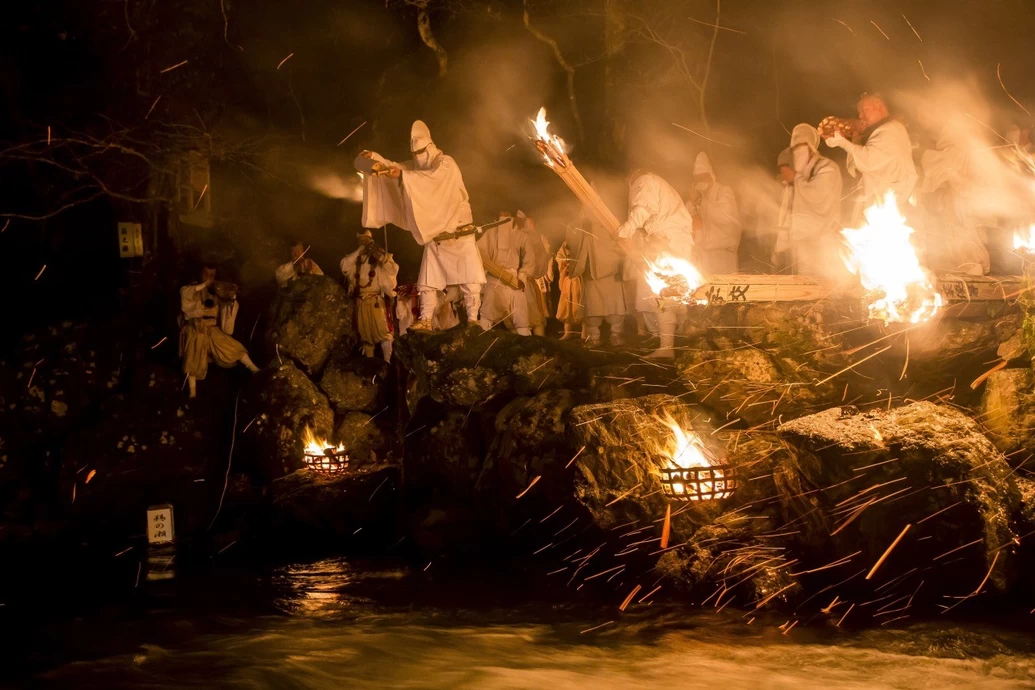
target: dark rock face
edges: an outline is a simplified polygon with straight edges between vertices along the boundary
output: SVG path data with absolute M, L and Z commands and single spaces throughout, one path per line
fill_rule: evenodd
M 356 466 L 374 464 L 387 459 L 388 442 L 382 430 L 371 415 L 361 412 L 349 412 L 342 416 L 336 427 L 333 442 L 344 445 L 349 455 L 351 465 Z
M 293 360 L 306 374 L 313 375 L 321 370 L 333 350 L 351 353 L 355 350 L 357 339 L 353 324 L 353 303 L 348 298 L 343 287 L 327 276 L 301 276 L 279 290 L 271 308 L 266 341 L 269 353 L 278 363 L 282 360 Z
M 255 375 L 241 399 L 241 420 L 246 424 L 251 423 L 252 427 L 242 434 L 242 443 L 246 451 L 245 456 L 254 460 L 258 465 L 251 467 L 262 476 L 274 479 L 304 467 L 302 435 L 307 426 L 320 438 L 331 440 L 334 428 L 334 416 L 327 399 L 310 379 L 290 362 L 280 366 L 264 370 Z
M 874 564 L 908 525 L 912 527 L 883 565 L 876 584 L 902 576 L 902 587 L 915 587 L 913 580 L 925 579 L 925 595 L 965 596 L 986 579 L 989 589 L 1002 592 L 1010 586 L 1015 574 L 1011 520 L 1020 503 L 1009 465 L 971 419 L 953 408 L 929 403 L 916 403 L 884 413 L 850 414 L 834 409 L 788 422 L 779 428 L 779 436 L 794 449 L 794 465 L 784 470 L 796 477 L 804 491 L 797 495 L 781 495 L 782 504 L 800 515 L 800 546 L 807 564 L 813 564 L 808 556 L 842 558 L 861 550 L 861 555 L 851 561 L 856 568 Z
M 344 414 L 351 411 L 376 412 L 383 408 L 385 397 L 384 384 L 389 372 L 388 364 L 382 358 L 354 357 L 344 356 L 344 350 L 338 349 L 330 359 L 324 368 L 319 383 L 321 389 L 326 395 L 337 413 Z
M 991 439 L 999 450 L 1008 455 L 1022 450 L 1035 451 L 1035 376 L 1030 368 L 1010 368 L 995 372 L 988 377 L 980 404 L 981 420 Z M 1025 458 L 1022 454 L 1015 459 L 1019 462 Z
M 438 402 L 463 407 L 477 406 L 504 394 L 531 395 L 541 391 L 571 387 L 584 379 L 586 370 L 591 366 L 602 363 L 607 359 L 573 345 L 542 337 L 524 337 L 504 331 L 482 331 L 479 327 L 472 325 L 428 334 L 408 334 L 398 341 L 395 353 L 412 373 L 424 379 L 423 388 Z
M 287 542 L 279 545 L 292 549 L 338 552 L 372 549 L 383 550 L 392 545 L 390 539 L 395 533 L 398 496 L 400 485 L 400 467 L 379 464 L 350 469 L 342 475 L 326 476 L 307 469 L 297 471 L 275 480 L 269 489 L 272 497 L 271 532 L 275 540 Z

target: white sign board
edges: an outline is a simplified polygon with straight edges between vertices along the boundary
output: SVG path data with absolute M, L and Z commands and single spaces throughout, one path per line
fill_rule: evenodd
M 118 225 L 118 236 L 120 257 L 125 258 L 139 257 L 143 256 L 142 227 L 140 223 L 134 223 L 120 222 Z
M 173 507 L 169 504 L 163 504 L 149 507 L 147 511 L 147 526 L 148 540 L 150 544 L 159 544 L 173 542 L 175 537 L 174 526 Z

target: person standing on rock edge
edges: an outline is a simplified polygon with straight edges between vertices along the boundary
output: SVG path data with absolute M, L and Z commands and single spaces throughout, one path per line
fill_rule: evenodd
M 254 373 L 259 370 L 250 358 L 245 347 L 232 336 L 239 306 L 236 300 L 236 286 L 226 283 L 216 283 L 216 268 L 209 266 L 203 266 L 199 282 L 182 287 L 180 291 L 181 303 L 179 353 L 183 360 L 183 370 L 187 377 L 190 398 L 196 398 L 196 382 L 206 378 L 210 359 L 223 368 L 230 368 L 239 362 Z
M 501 322 L 509 330 L 523 336 L 532 335 L 529 320 L 529 302 L 525 294 L 531 281 L 530 273 L 534 259 L 528 244 L 528 235 L 517 228 L 510 211 L 501 211 L 499 218 L 508 222 L 488 230 L 475 242 L 481 254 L 482 261 L 491 278 L 483 287 L 480 322 L 483 329 L 489 330 Z
M 450 286 L 458 286 L 461 292 L 468 323 L 478 323 L 481 300 L 481 286 L 487 282 L 474 233 L 465 233 L 464 229 L 473 224 L 468 194 L 459 168 L 454 159 L 444 153 L 433 143 L 429 129 L 423 121 L 416 120 L 411 127 L 410 146 L 413 160 L 405 163 L 395 163 L 374 152 L 364 150 L 355 161 L 356 168 L 364 175 L 363 227 L 374 228 L 390 223 L 409 231 L 424 250 L 417 282 L 420 298 L 420 318 L 408 329 L 414 332 L 431 330 L 439 292 Z
M 319 266 L 310 258 L 304 257 L 307 250 L 299 240 L 291 241 L 291 261 L 281 265 L 276 269 L 275 276 L 279 287 L 286 287 L 288 283 L 300 275 L 324 275 Z
M 560 340 L 575 340 L 580 338 L 580 332 L 584 314 L 584 306 L 582 300 L 582 278 L 577 276 L 572 276 L 570 272 L 574 264 L 574 258 L 566 240 L 561 246 L 554 258 L 558 268 L 558 278 L 559 296 L 556 317 L 563 325 L 564 330 Z
M 601 325 L 605 320 L 610 326 L 610 346 L 624 346 L 623 330 L 626 311 L 626 302 L 624 286 L 624 254 L 614 238 L 604 228 L 593 222 L 589 214 L 584 209 L 579 223 L 580 227 L 568 226 L 564 240 L 573 257 L 567 271 L 572 278 L 581 280 L 584 304 L 585 343 L 594 347 L 601 343 Z
M 360 247 L 342 259 L 340 266 L 345 279 L 348 293 L 356 302 L 356 322 L 363 354 L 368 357 L 375 356 L 375 347 L 379 345 L 386 363 L 392 359 L 393 336 L 388 303 L 397 287 L 397 276 L 399 268 L 392 255 L 376 245 L 371 231 L 366 229 L 357 234 Z

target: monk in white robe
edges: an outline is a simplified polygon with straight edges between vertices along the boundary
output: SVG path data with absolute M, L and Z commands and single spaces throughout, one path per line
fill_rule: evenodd
M 568 270 L 571 276 L 582 280 L 583 290 L 585 335 L 587 345 L 598 345 L 601 341 L 601 325 L 606 320 L 610 328 L 610 346 L 620 346 L 624 344 L 623 329 L 626 312 L 626 301 L 624 291 L 624 254 L 616 241 L 606 230 L 593 223 L 589 217 L 583 217 L 579 227 L 568 226 L 565 241 L 572 254 L 572 262 Z
M 376 347 L 380 347 L 385 362 L 391 361 L 393 335 L 390 320 L 389 302 L 392 298 L 397 285 L 398 266 L 393 257 L 375 244 L 371 231 L 367 229 L 359 234 L 359 247 L 343 259 L 340 265 L 349 295 L 355 300 L 356 309 L 355 316 L 363 354 L 368 357 L 374 357 Z
M 305 256 L 307 249 L 298 241 L 291 243 L 291 260 L 277 268 L 275 275 L 279 288 L 286 287 L 288 283 L 301 275 L 325 275 L 315 261 Z
M 449 286 L 457 286 L 463 295 L 463 302 L 469 324 L 478 321 L 482 286 L 487 281 L 473 233 L 460 236 L 457 232 L 472 224 L 472 214 L 467 191 L 459 168 L 454 159 L 441 151 L 433 142 L 427 125 L 418 119 L 411 128 L 410 146 L 413 157 L 411 162 L 397 163 L 365 150 L 356 161 L 356 168 L 364 174 L 363 227 L 374 228 L 390 223 L 411 232 L 424 251 L 417 282 L 420 295 L 420 319 L 410 327 L 411 331 L 431 331 L 439 293 Z
M 409 328 L 418 320 L 420 315 L 419 302 L 419 295 L 416 285 L 399 285 L 396 290 L 395 307 L 396 326 L 400 337 L 406 334 Z M 459 301 L 459 290 L 454 286 L 442 292 L 437 295 L 437 306 L 432 320 L 433 330 L 446 330 L 460 324 L 453 301 Z
M 693 217 L 693 229 L 695 254 L 694 265 L 702 274 L 711 275 L 737 273 L 739 265 L 738 255 L 742 229 L 733 188 L 717 182 L 710 159 L 705 152 L 700 152 L 695 160 L 691 198 L 689 206 Z
M 547 290 L 546 277 L 552 267 L 552 262 L 547 241 L 536 229 L 534 220 L 519 210 L 514 224 L 527 235 L 526 250 L 531 257 L 527 273 L 530 279 L 526 286 L 525 294 L 528 304 L 528 314 L 529 326 L 533 335 L 544 336 L 549 310 L 547 299 Z
M 642 312 L 647 329 L 660 338 L 660 348 L 649 356 L 665 358 L 674 357 L 674 339 L 678 307 L 669 300 L 661 300 L 652 291 L 646 281 L 647 260 L 655 260 L 666 254 L 690 261 L 694 249 L 693 220 L 686 206 L 676 190 L 657 174 L 634 170 L 630 177 L 629 217 L 618 229 L 619 238 L 632 240 L 634 253 L 625 264 L 625 280 L 634 280 L 636 310 Z
M 863 210 L 883 199 L 889 190 L 894 192 L 900 207 L 904 207 L 912 194 L 918 177 L 912 156 L 912 146 L 905 126 L 891 118 L 886 103 L 879 95 L 865 95 L 858 101 L 858 117 L 866 129 L 849 142 L 838 132 L 825 140 L 826 145 L 844 149 L 847 155 L 847 170 L 854 177 L 861 177 L 862 193 L 858 198 L 850 222 L 853 228 L 863 219 Z
M 528 235 L 516 226 L 509 212 L 502 212 L 500 218 L 508 221 L 488 230 L 476 241 L 488 274 L 488 279 L 482 290 L 480 323 L 486 331 L 501 323 L 508 329 L 524 336 L 531 335 L 531 328 L 529 320 L 529 302 L 526 294 L 531 280 L 530 273 L 534 259 L 531 249 L 528 245 Z
M 837 279 L 847 276 L 842 263 L 838 260 L 841 225 L 840 218 L 842 179 L 840 168 L 831 160 L 818 154 L 819 134 L 815 127 L 802 123 L 793 128 L 791 140 L 794 173 L 792 178 L 793 198 L 791 207 L 789 236 L 792 255 L 791 266 L 794 274 Z
M 562 340 L 573 340 L 579 338 L 584 316 L 584 309 L 582 283 L 582 277 L 570 275 L 574 262 L 574 258 L 566 240 L 561 246 L 555 256 L 558 272 L 558 279 L 559 297 L 556 317 L 563 325 Z
M 196 382 L 206 378 L 210 361 L 224 368 L 232 367 L 239 362 L 254 373 L 259 370 L 248 355 L 246 348 L 232 336 L 239 307 L 235 294 L 224 300 L 214 294 L 216 271 L 214 267 L 203 267 L 200 282 L 182 287 L 180 291 L 181 306 L 179 346 L 179 353 L 183 360 L 183 370 L 187 377 L 190 398 L 196 398 Z

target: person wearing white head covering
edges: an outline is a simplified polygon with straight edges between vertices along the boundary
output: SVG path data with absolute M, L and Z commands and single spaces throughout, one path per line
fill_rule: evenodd
M 626 309 L 623 266 L 627 260 L 615 239 L 607 230 L 593 221 L 584 208 L 577 226 L 569 225 L 566 232 L 565 242 L 570 251 L 570 263 L 567 269 L 571 278 L 581 280 L 584 309 L 585 338 L 588 345 L 599 345 L 601 340 L 601 325 L 606 320 L 609 325 L 611 347 L 624 345 L 623 331 Z
M 846 151 L 848 172 L 854 177 L 861 177 L 863 190 L 856 202 L 856 206 L 851 220 L 853 224 L 862 220 L 864 210 L 884 198 L 888 190 L 893 191 L 900 206 L 904 206 L 912 195 L 917 179 L 917 174 L 912 155 L 912 144 L 905 126 L 891 118 L 886 103 L 880 96 L 868 94 L 861 97 L 858 103 L 858 115 L 866 129 L 853 142 L 846 139 L 838 132 L 824 140 L 828 147 L 840 147 Z
M 467 191 L 459 168 L 454 159 L 441 151 L 433 142 L 427 124 L 417 119 L 411 128 L 410 147 L 413 161 L 396 163 L 370 151 L 363 151 L 356 160 L 356 167 L 364 176 L 363 227 L 372 228 L 391 223 L 411 232 L 424 251 L 417 282 L 420 295 L 420 319 L 410 327 L 411 331 L 431 331 L 439 293 L 448 286 L 458 286 L 463 296 L 463 302 L 469 324 L 478 321 L 481 299 L 481 286 L 487 281 L 474 235 L 455 236 L 456 231 L 472 223 L 472 214 Z
M 534 258 L 527 234 L 516 226 L 510 212 L 502 212 L 499 218 L 508 221 L 503 224 L 489 229 L 477 241 L 477 246 L 490 275 L 487 283 L 483 286 L 480 319 L 483 329 L 488 330 L 502 322 L 507 329 L 524 336 L 532 335 L 529 320 L 529 304 L 526 294 L 532 281 L 530 275 Z
M 647 284 L 645 277 L 647 266 L 644 259 L 654 260 L 666 254 L 690 261 L 694 248 L 693 220 L 678 192 L 661 177 L 638 169 L 629 175 L 630 190 L 628 219 L 619 227 L 618 236 L 623 239 L 635 239 L 639 244 L 639 256 L 631 256 L 624 266 L 626 280 L 634 283 L 636 311 L 643 313 L 644 322 L 650 332 L 660 338 L 660 348 L 650 356 L 672 359 L 676 321 L 676 305 L 660 301 Z
M 530 279 L 526 285 L 525 295 L 528 303 L 529 326 L 533 335 L 544 336 L 549 310 L 547 295 L 548 288 L 547 277 L 551 272 L 552 262 L 547 240 L 536 228 L 534 219 L 529 217 L 523 211 L 518 210 L 515 221 L 515 226 L 527 235 L 526 250 L 531 258 L 527 272 Z
M 391 313 L 388 302 L 392 299 L 397 285 L 397 276 L 399 268 L 392 255 L 376 245 L 370 230 L 366 229 L 358 234 L 359 246 L 356 250 L 344 257 L 340 265 L 349 295 L 355 300 L 357 325 L 363 354 L 368 357 L 374 357 L 375 347 L 379 346 L 385 361 L 391 361 L 393 334 L 389 318 Z
M 837 262 L 839 234 L 841 229 L 840 214 L 842 179 L 840 168 L 831 160 L 818 154 L 819 132 L 812 126 L 803 122 L 793 128 L 790 143 L 793 160 L 793 198 L 791 207 L 789 236 L 792 255 L 791 268 L 794 274 L 833 278 L 843 275 Z
M 731 187 L 717 183 L 709 156 L 703 151 L 697 155 L 693 170 L 693 187 L 689 204 L 694 226 L 695 267 L 704 274 L 711 275 L 736 273 L 739 265 L 738 254 L 741 237 L 741 225 L 735 196 Z

